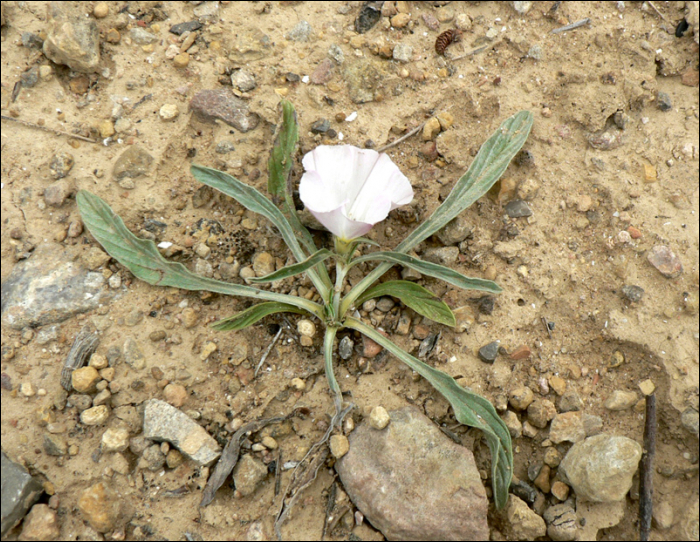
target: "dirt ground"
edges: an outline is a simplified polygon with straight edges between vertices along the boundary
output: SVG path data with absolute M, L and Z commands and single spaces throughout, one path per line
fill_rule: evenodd
M 42 33 L 47 27 L 46 2 L 3 2 L 6 22 L 2 29 L 2 115 L 89 137 L 97 137 L 119 101 L 129 122 L 123 132 L 94 144 L 2 120 L 2 280 L 17 266 L 17 247 L 56 241 L 79 260 L 96 243 L 87 232 L 67 238 L 68 226 L 79 217 L 73 196 L 58 207 L 46 206 L 42 194 L 53 181 L 48 167 L 55 154 L 69 152 L 76 160 L 67 180 L 104 198 L 137 235 L 148 218 L 168 224 L 155 237 L 184 248 L 175 258 L 193 268 L 196 224 L 201 218 L 218 220 L 224 232 L 207 257 L 217 276 L 221 262 L 248 267 L 256 253 L 268 252 L 282 265 L 292 257 L 273 228 L 228 198 L 216 195 L 200 207 L 192 206 L 199 185 L 189 173 L 190 162 L 222 169 L 266 193 L 266 168 L 280 95 L 292 101 L 299 115 L 301 155 L 321 143 L 383 146 L 437 113 L 448 112 L 455 122 L 438 137 L 436 161 L 420 132 L 387 151 L 412 182 L 416 196 L 410 213 L 394 213 L 370 234 L 383 247 L 392 248 L 410 231 L 409 214 L 426 219 L 466 168 L 482 143 L 506 117 L 527 108 L 536 119 L 524 153 L 506 172 L 500 197 L 484 197 L 462 215 L 473 229 L 453 267 L 468 275 L 494 278 L 503 288 L 490 315 L 477 308 L 478 293 L 457 291 L 429 278 L 421 282 L 463 313 L 466 330 L 457 332 L 426 321 L 429 331 L 442 333 L 430 361 L 499 405 L 510 390 L 523 385 L 559 404 L 550 377 L 559 376 L 582 397 L 583 411 L 603 418 L 603 431 L 642 441 L 644 414 L 639 383 L 651 378 L 659 401 L 654 503 L 667 503 L 673 511 L 673 527 L 651 534 L 657 540 L 683 539 L 683 518 L 698 501 L 698 436 L 681 423 L 681 413 L 698 409 L 698 47 L 689 31 L 677 38 L 676 27 L 686 14 L 684 2 L 630 2 L 565 2 L 552 12 L 553 2 L 537 2 L 521 16 L 510 2 L 398 2 L 398 10 L 410 12 L 410 22 L 399 30 L 386 16 L 362 36 L 353 30 L 362 2 L 223 2 L 197 32 L 187 67 L 177 68 L 165 53 L 180 38 L 168 32 L 171 25 L 195 19 L 193 2 L 108 2 L 109 15 L 96 19 L 102 39 L 99 71 L 86 76 L 50 62 L 39 49 L 22 46 L 22 32 Z M 279 506 L 272 475 L 250 497 L 236 498 L 226 484 L 206 510 L 197 508 L 208 471 L 189 462 L 154 472 L 137 467 L 139 458 L 127 449 L 128 473 L 116 472 L 111 455 L 98 453 L 105 426 L 83 427 L 75 407 L 54 410 L 55 423 L 63 425 L 70 453 L 57 457 L 46 454 L 40 412 L 59 401 L 61 368 L 76 334 L 84 325 L 101 325 L 99 354 L 134 338 L 147 359 L 147 369 L 137 373 L 122 361 L 115 365 L 117 379 L 136 407 L 152 397 L 162 398 L 164 382 L 178 374 L 189 395 L 182 411 L 198 414 L 200 423 L 223 443 L 240 422 L 285 413 L 302 404 L 312 413 L 272 431 L 285 459 L 293 460 L 324 433 L 333 407 L 323 372 L 321 324 L 311 347 L 301 347 L 294 317 L 268 319 L 240 333 L 217 333 L 206 324 L 249 306 L 244 300 L 154 287 L 135 279 L 114 260 L 100 269 L 123 280 L 117 301 L 61 322 L 57 340 L 40 346 L 31 331 L 2 326 L 2 372 L 13 384 L 2 390 L 2 449 L 48 482 L 63 539 L 104 539 L 85 522 L 76 504 L 81 491 L 100 480 L 108 481 L 121 500 L 120 519 L 106 539 L 274 539 L 273 521 Z M 356 404 L 356 423 L 379 403 L 388 409 L 416 403 L 438 424 L 455 425 L 446 401 L 391 356 L 363 359 L 359 336 L 354 356 L 337 366 L 338 381 Z M 189 101 L 198 90 L 224 88 L 240 67 L 255 76 L 256 87 L 242 94 L 261 123 L 245 134 L 224 124 L 200 122 L 188 113 Z M 334 470 L 323 467 L 282 528 L 287 539 L 320 539 Z M 144 147 L 155 159 L 149 173 L 126 190 L 111 178 L 114 161 L 131 143 Z M 547 431 L 514 439 L 515 475 L 527 481 L 528 467 L 542 462 Z M 376 69 L 373 101 L 353 103 L 346 65 L 369 60 Z M 600 540 L 636 540 L 638 502 L 628 495 L 623 521 L 598 533 Z M 286 74 L 311 75 L 334 44 L 344 52 L 344 61 L 324 84 L 310 84 Z M 667 279 L 646 260 L 655 245 L 669 246 L 682 261 L 683 273 Z M 368 525 L 354 526 L 351 512 L 326 538 L 382 540 L 381 534 Z M 479 360 L 478 349 L 496 339 L 508 352 L 527 344 L 533 355 L 520 361 L 501 354 L 492 366 Z M 269 37 L 257 58 L 242 58 L 240 40 L 255 27 Z M 614 390 L 636 391 L 641 403 L 623 411 L 608 411 L 603 404 Z M 19 76 L 34 66 L 52 66 L 54 73 L 12 97 Z M 458 24 L 464 27 L 461 41 L 449 45 L 443 57 L 435 52 L 435 37 Z M 401 347 L 416 352 L 415 313 L 409 335 L 393 333 L 391 312 L 383 325 Z M 528 218 L 508 218 L 504 204 L 516 196 L 526 200 L 533 213 Z M 128 28 L 138 25 L 159 36 L 152 45 L 132 43 Z M 284 329 L 257 379 L 250 374 L 275 334 L 278 324 Z M 286 34 L 303 19 L 313 28 L 309 41 L 289 41 Z M 491 539 L 507 539 L 503 517 L 490 514 Z M 397 43 L 414 47 L 406 62 L 385 57 Z M 311 133 L 311 124 L 327 118 L 336 137 Z M 288 280 L 279 291 L 305 294 L 310 283 Z M 621 291 L 630 284 L 644 288 L 642 300 L 633 303 Z M 553 35 L 550 30 L 588 17 L 589 25 Z M 176 104 L 179 116 L 167 122 L 158 113 L 163 105 Z M 475 450 L 478 466 L 488 471 L 488 449 L 480 444 Z M 194 309 L 198 324 L 186 328 L 181 319 L 185 306 Z M 248 359 L 236 365 L 229 354 L 247 344 Z M 72 8 L 92 18 L 95 2 L 82 2 Z M 212 340 L 218 348 L 202 362 L 201 346 Z M 27 381 L 40 392 L 28 398 L 17 390 Z M 303 393 L 290 387 L 295 376 L 307 383 Z M 118 44 L 105 39 L 112 28 L 122 33 Z M 223 155 L 215 149 L 228 140 L 235 150 Z M 671 99 L 668 111 L 659 106 L 659 92 Z M 610 363 L 617 350 L 625 356 L 623 365 Z M 442 244 L 431 238 L 417 252 Z M 454 429 L 465 444 L 474 442 L 460 429 Z M 329 243 L 330 237 L 318 231 L 318 243 Z M 430 29 L 430 15 L 443 21 Z M 18 539 L 19 527 L 7 539 Z

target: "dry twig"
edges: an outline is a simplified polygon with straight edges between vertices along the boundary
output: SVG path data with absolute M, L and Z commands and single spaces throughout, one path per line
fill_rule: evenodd
M 653 505 L 652 501 L 653 487 L 653 464 L 654 460 L 657 428 L 656 423 L 656 395 L 653 393 L 646 397 L 646 410 L 644 436 L 644 448 L 641 463 L 640 472 L 639 517 L 640 541 L 648 541 L 651 528 L 652 513 Z
M 73 134 L 59 130 L 22 120 L 6 115 L 1 115 L 2 120 L 7 120 L 21 124 L 31 128 L 34 128 L 60 135 L 92 143 L 99 143 L 99 142 L 89 138 L 75 134 Z
M 377 148 L 377 152 L 381 153 L 392 147 L 397 145 L 415 134 L 421 130 L 426 123 L 422 123 L 422 124 L 413 129 L 403 136 L 396 140 L 378 149 Z
M 552 34 L 556 34 L 566 32 L 580 27 L 590 23 L 592 19 L 588 18 L 583 19 L 575 22 L 552 30 L 549 32 Z

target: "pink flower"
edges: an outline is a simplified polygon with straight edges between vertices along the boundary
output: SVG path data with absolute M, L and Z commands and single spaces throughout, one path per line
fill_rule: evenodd
M 411 202 L 413 198 L 413 191 L 409 181 L 387 155 L 368 149 L 361 149 L 348 145 L 320 146 L 305 155 L 302 162 L 305 170 L 300 182 L 300 198 L 317 220 L 336 236 L 346 241 L 364 235 L 377 223 L 385 219 L 391 210 Z

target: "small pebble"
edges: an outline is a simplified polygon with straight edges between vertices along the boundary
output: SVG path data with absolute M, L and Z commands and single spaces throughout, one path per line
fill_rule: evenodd
M 349 360 L 353 353 L 354 346 L 354 342 L 349 336 L 345 336 L 340 340 L 339 347 L 339 354 L 342 360 Z
M 363 343 L 363 356 L 368 358 L 372 358 L 376 356 L 381 352 L 383 348 L 374 341 L 363 335 L 362 337 Z
M 177 55 L 173 58 L 173 63 L 176 68 L 186 68 L 189 63 L 190 55 L 184 52 Z
M 550 493 L 556 498 L 561 501 L 565 501 L 568 497 L 570 489 L 568 485 L 561 481 L 557 480 L 551 486 Z
M 165 104 L 160 108 L 159 113 L 160 118 L 165 121 L 170 121 L 175 119 L 179 114 L 179 110 L 176 104 Z
M 647 256 L 648 261 L 664 276 L 667 278 L 677 278 L 683 271 L 683 267 L 679 257 L 667 246 L 662 245 L 658 245 L 653 247 Z
M 441 129 L 440 122 L 436 117 L 431 117 L 424 125 L 422 133 L 422 137 L 424 141 L 428 141 L 432 140 L 440 133 Z
M 85 425 L 92 426 L 104 424 L 109 417 L 109 408 L 105 405 L 100 405 L 84 410 L 80 415 L 80 421 Z
M 311 321 L 307 319 L 301 319 L 297 324 L 297 331 L 303 336 L 310 337 L 314 337 L 316 333 L 316 328 L 315 324 Z
M 320 119 L 311 124 L 311 132 L 316 133 L 324 133 L 328 131 L 330 127 L 330 121 L 327 119 Z
M 670 96 L 667 93 L 659 91 L 657 97 L 657 107 L 662 111 L 666 112 L 672 110 L 672 104 Z
M 26 397 L 31 397 L 35 395 L 35 390 L 33 386 L 30 382 L 24 382 L 20 384 L 20 389 L 19 387 L 20 394 Z
M 525 201 L 518 199 L 509 202 L 505 207 L 506 212 L 508 216 L 512 218 L 527 217 L 532 215 L 532 211 L 529 206 Z
M 641 301 L 645 292 L 643 288 L 635 285 L 626 285 L 622 287 L 622 292 L 625 298 L 627 298 L 630 302 L 637 303 Z
M 93 9 L 93 14 L 95 18 L 106 18 L 109 14 L 109 5 L 105 2 L 98 2 Z
M 536 399 L 527 407 L 528 421 L 534 426 L 540 428 L 545 428 L 549 421 L 553 419 L 556 414 L 556 409 L 554 404 L 550 401 L 546 399 Z
M 494 341 L 479 349 L 478 355 L 481 360 L 487 363 L 494 363 L 495 360 L 498 354 L 499 349 L 500 341 Z
M 300 378 L 296 377 L 292 379 L 290 384 L 292 388 L 298 391 L 304 391 L 306 387 L 305 381 Z
M 521 386 L 509 392 L 509 402 L 512 407 L 517 410 L 523 410 L 527 409 L 534 399 L 534 393 L 529 387 Z
M 177 408 L 181 407 L 186 402 L 188 395 L 187 391 L 185 387 L 179 384 L 175 384 L 171 383 L 166 386 L 163 391 L 163 395 L 166 402 Z
M 382 430 L 388 425 L 390 421 L 390 417 L 388 413 L 384 407 L 380 406 L 375 406 L 372 410 L 369 417 L 369 423 L 371 427 L 378 430 Z
M 638 395 L 634 392 L 619 390 L 615 390 L 606 400 L 604 403 L 604 407 L 609 410 L 616 411 L 626 410 L 634 406 L 638 400 Z
M 655 384 L 651 379 L 647 379 L 639 383 L 638 387 L 639 387 L 644 396 L 648 396 L 654 393 L 655 389 Z
M 510 359 L 514 360 L 528 359 L 531 355 L 531 349 L 526 345 L 522 345 L 514 349 L 510 354 Z
M 203 347 L 200 355 L 200 359 L 203 361 L 207 360 L 207 359 L 212 353 L 216 351 L 218 347 L 217 346 L 216 344 L 212 342 L 207 342 Z
M 346 455 L 349 450 L 349 442 L 346 436 L 342 435 L 333 435 L 330 439 L 330 449 L 332 456 L 338 459 Z

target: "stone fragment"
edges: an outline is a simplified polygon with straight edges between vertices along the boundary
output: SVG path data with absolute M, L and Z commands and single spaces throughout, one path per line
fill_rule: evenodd
M 262 277 L 270 274 L 275 271 L 275 259 L 270 253 L 266 252 L 260 252 L 255 255 L 252 262 L 252 266 L 255 273 L 257 277 Z
M 683 271 L 682 264 L 679 257 L 667 246 L 662 245 L 658 245 L 653 247 L 647 256 L 649 263 L 657 269 L 661 274 L 667 278 L 675 278 L 681 275 Z
M 347 437 L 344 435 L 338 435 L 340 434 L 331 436 L 329 444 L 331 453 L 336 459 L 339 459 L 345 455 L 346 455 L 349 450 L 349 443 Z
M 322 85 L 330 81 L 334 74 L 334 64 L 330 58 L 324 58 L 315 68 L 310 77 L 310 83 L 317 85 Z
M 647 379 L 639 383 L 638 387 L 639 387 L 644 396 L 648 396 L 654 393 L 656 387 L 654 383 L 651 379 Z
M 179 110 L 177 104 L 164 104 L 159 111 L 159 115 L 162 120 L 167 121 L 171 121 L 179 116 Z
M 166 402 L 176 408 L 183 406 L 187 399 L 188 395 L 186 388 L 180 384 L 170 383 L 163 390 L 163 397 L 165 398 Z
M 515 360 L 528 359 L 531 354 L 531 349 L 526 345 L 522 345 L 514 349 L 510 354 L 510 359 Z
M 99 405 L 87 409 L 81 412 L 80 417 L 81 423 L 88 426 L 93 426 L 102 425 L 107 422 L 110 413 L 109 408 L 105 405 Z
M 584 429 L 582 417 L 580 412 L 575 411 L 558 414 L 554 417 L 551 423 L 549 436 L 550 440 L 556 444 L 567 441 L 573 443 L 581 441 L 587 436 Z
M 377 430 L 381 430 L 385 428 L 390 422 L 390 418 L 389 414 L 384 407 L 380 406 L 375 406 L 370 413 L 369 422 L 370 427 Z
M 528 421 L 534 426 L 540 428 L 544 428 L 550 420 L 552 420 L 556 414 L 556 409 L 554 404 L 550 401 L 546 399 L 536 399 L 527 407 Z
M 23 541 L 47 541 L 59 539 L 60 532 L 57 515 L 55 511 L 45 504 L 36 504 L 25 517 L 19 539 Z
M 32 477 L 23 466 L 10 460 L 3 450 L 1 456 L 2 502 L 3 502 L 0 535 L 4 538 L 7 533 L 19 523 L 34 503 L 43 493 L 43 483 L 39 478 Z
M 556 541 L 569 541 L 576 540 L 578 532 L 576 511 L 568 504 L 558 504 L 548 508 L 544 514 L 544 519 L 548 526 L 547 533 L 549 537 Z
M 354 62 L 346 62 L 343 76 L 349 96 L 354 103 L 365 103 L 374 101 L 376 96 L 383 84 L 386 72 L 372 61 L 368 59 L 359 59 Z
M 16 264 L 3 284 L 2 322 L 14 329 L 33 328 L 62 321 L 76 314 L 82 313 L 96 308 L 110 299 L 114 293 L 104 287 L 105 280 L 101 273 L 88 272 L 62 245 L 43 243 L 36 247 L 30 258 Z
M 411 406 L 390 413 L 391 422 L 384 431 L 376 431 L 363 423 L 350 433 L 350 451 L 334 464 L 349 496 L 366 518 L 390 540 L 488 540 L 489 532 L 486 517 L 488 505 L 484 489 L 471 452 L 448 439 L 434 424 L 415 407 Z
M 513 439 L 518 438 L 522 435 L 522 424 L 519 419 L 517 415 L 512 410 L 508 410 L 501 415 L 501 417 L 505 424 L 508 429 L 510 434 Z
M 119 517 L 120 507 L 120 499 L 114 491 L 104 482 L 100 482 L 84 490 L 81 494 L 78 501 L 78 507 L 83 516 L 90 524 L 92 528 L 101 533 L 105 533 L 113 530 Z
M 233 95 L 229 89 L 216 89 L 214 90 L 201 90 L 194 95 L 190 103 L 190 109 L 201 121 L 214 123 L 217 119 L 242 132 L 247 132 L 254 129 L 259 123 L 258 115 L 249 111 L 247 102 Z
M 428 141 L 432 140 L 440 133 L 441 129 L 439 120 L 435 117 L 431 117 L 425 124 L 422 131 L 422 136 L 424 141 Z
M 636 393 L 631 391 L 618 390 L 614 390 L 604 403 L 606 409 L 616 411 L 625 410 L 634 406 L 638 402 L 638 397 Z
M 481 360 L 487 363 L 494 363 L 498 353 L 500 341 L 494 341 L 480 348 L 478 352 L 478 355 Z
M 446 247 L 429 248 L 424 251 L 423 256 L 425 260 L 442 265 L 449 266 L 455 264 L 459 255 L 459 248 L 454 246 L 448 246 Z
M 43 45 L 43 51 L 46 57 L 57 64 L 66 65 L 76 72 L 89 73 L 97 71 L 100 59 L 99 40 L 99 30 L 94 20 L 77 15 L 73 15 L 65 3 L 55 2 L 50 4 L 48 16 L 48 29 L 46 38 Z
M 667 530 L 673 525 L 674 515 L 673 506 L 666 500 L 664 500 L 653 506 L 652 517 L 654 524 L 659 530 Z
M 257 84 L 254 75 L 249 71 L 244 69 L 240 69 L 233 72 L 231 76 L 232 87 L 239 89 L 242 92 L 247 92 L 251 91 L 256 88 Z
M 313 34 L 313 29 L 308 21 L 302 20 L 293 27 L 285 36 L 288 40 L 298 42 L 308 42 L 312 38 Z
M 233 477 L 236 490 L 244 497 L 251 495 L 255 492 L 259 485 L 264 481 L 268 474 L 267 466 L 250 454 L 246 454 L 239 461 L 234 469 Z
M 644 289 L 638 286 L 634 285 L 624 285 L 622 288 L 622 292 L 625 297 L 631 302 L 636 303 L 640 302 L 644 294 Z
M 505 512 L 508 522 L 509 539 L 520 540 L 533 540 L 546 534 L 546 525 L 544 520 L 538 515 L 521 499 L 511 493 Z
M 157 441 L 168 441 L 176 447 L 183 453 L 199 465 L 210 466 L 220 455 L 220 449 L 217 443 L 204 429 L 188 416 L 176 408 L 163 401 L 152 399 L 145 403 L 144 416 L 143 437 Z
M 392 52 L 392 58 L 397 61 L 405 63 L 411 62 L 413 58 L 414 51 L 413 47 L 407 44 L 400 43 L 395 45 Z
M 114 428 L 109 428 L 103 433 L 101 441 L 101 450 L 105 453 L 118 453 L 123 452 L 128 448 L 129 442 L 129 433 L 127 429 L 122 427 L 112 427 Z
M 74 164 L 74 158 L 72 154 L 65 152 L 60 152 L 53 156 L 49 164 L 49 170 L 52 177 L 57 180 L 66 177 L 71 170 Z
M 113 170 L 113 176 L 115 180 L 120 182 L 126 179 L 135 179 L 148 174 L 151 165 L 153 161 L 153 157 L 145 150 L 137 145 L 132 145 L 127 148 L 119 157 L 115 163 Z
M 354 347 L 354 341 L 348 336 L 344 336 L 341 340 L 339 344 L 339 356 L 344 360 L 350 359 L 352 355 Z
M 526 410 L 534 400 L 534 394 L 529 387 L 521 386 L 514 389 L 509 392 L 509 402 L 514 409 L 519 410 Z
M 527 217 L 532 215 L 532 211 L 529 206 L 525 201 L 518 199 L 510 201 L 506 204 L 505 209 L 508 216 L 512 218 Z
M 91 366 L 87 366 L 74 370 L 71 375 L 71 382 L 73 389 L 79 393 L 89 393 L 95 391 L 95 387 L 100 378 L 100 376 L 97 369 Z
M 642 448 L 637 442 L 626 437 L 612 435 L 603 433 L 586 439 L 573 445 L 560 464 L 559 471 L 573 488 L 578 498 L 594 502 L 611 502 L 623 500 L 632 485 L 632 479 L 641 458 Z
M 44 191 L 44 200 L 46 204 L 52 207 L 61 207 L 65 202 L 75 191 L 73 184 L 64 179 L 51 183 Z
M 436 235 L 443 245 L 452 245 L 457 244 L 463 241 L 472 233 L 473 229 L 471 225 L 462 216 L 458 216 L 451 221 L 441 230 Z
M 558 480 L 552 484 L 551 490 L 551 494 L 555 497 L 560 501 L 565 501 L 569 494 L 569 490 L 570 490 L 569 486 L 562 482 Z

